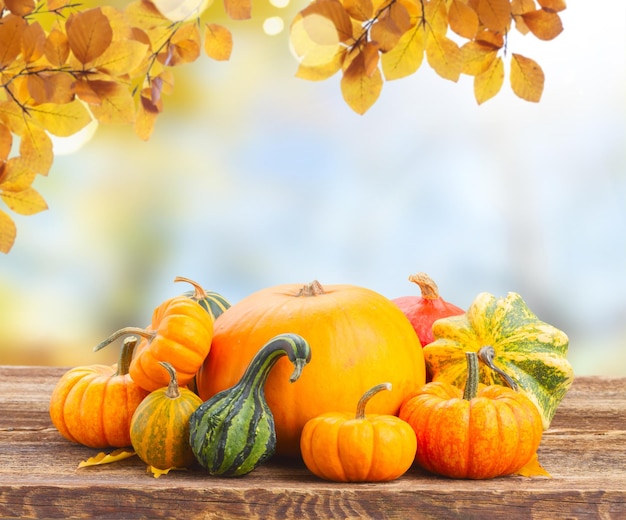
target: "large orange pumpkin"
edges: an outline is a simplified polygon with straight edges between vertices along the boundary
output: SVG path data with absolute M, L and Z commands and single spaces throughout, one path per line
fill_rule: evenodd
M 421 345 L 411 324 L 399 308 L 385 297 L 371 290 L 351 285 L 324 285 L 314 282 L 308 285 L 287 284 L 261 290 L 245 298 L 227 310 L 216 321 L 211 350 L 197 376 L 197 387 L 200 397 L 205 400 L 237 383 L 259 347 L 278 334 L 293 333 L 301 335 L 311 345 L 311 361 L 300 379 L 294 383 L 288 382 L 294 367 L 285 359 L 281 359 L 268 377 L 265 387 L 266 400 L 274 416 L 277 439 L 277 455 L 298 456 L 301 430 L 309 419 L 330 411 L 353 411 L 354 405 L 366 391 L 381 381 L 389 381 L 394 389 L 376 399 L 369 411 L 375 414 L 396 414 L 405 398 L 425 384 L 425 366 Z

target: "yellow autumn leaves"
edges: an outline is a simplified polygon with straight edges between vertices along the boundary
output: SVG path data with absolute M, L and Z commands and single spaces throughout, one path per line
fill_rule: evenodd
M 46 201 L 31 185 L 37 175 L 47 175 L 53 161 L 53 148 L 50 135 L 64 137 L 73 135 L 95 119 L 98 123 L 132 125 L 139 138 L 149 139 L 157 117 L 163 109 L 163 95 L 172 92 L 174 82 L 173 67 L 195 61 L 203 51 L 215 60 L 229 60 L 233 42 L 229 30 L 217 24 L 207 23 L 202 26 L 197 18 L 173 21 L 162 14 L 153 3 L 147 0 L 133 1 L 123 11 L 107 6 L 83 10 L 79 4 L 63 0 L 2 0 L 0 4 L 0 197 L 9 209 L 17 214 L 31 215 L 47 208 Z M 6 253 L 12 248 L 16 235 L 15 223 L 8 213 L 0 209 L 0 251 Z M 194 0 L 186 0 L 190 12 L 200 12 L 193 5 Z M 196 1 L 202 8 L 207 2 Z
M 567 8 L 563 0 L 315 0 L 296 16 L 291 26 L 291 45 L 301 62 L 296 76 L 310 80 L 323 80 L 341 71 L 341 92 L 347 104 L 358 113 L 364 114 L 378 99 L 384 82 L 404 77 L 417 72 L 425 57 L 429 66 L 442 78 L 457 82 L 462 73 L 474 77 L 474 97 L 480 105 L 501 91 L 505 76 L 505 60 L 509 67 L 509 80 L 513 93 L 526 101 L 539 102 L 543 91 L 544 77 L 542 69 L 535 61 L 518 53 L 507 53 L 508 34 L 513 27 L 522 34 L 530 33 L 542 40 L 552 40 L 563 30 L 559 12 Z

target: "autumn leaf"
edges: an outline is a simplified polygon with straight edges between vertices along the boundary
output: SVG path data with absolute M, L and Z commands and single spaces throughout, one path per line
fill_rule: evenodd
M 122 76 L 129 73 L 133 74 L 142 64 L 148 55 L 149 45 L 131 38 L 126 40 L 113 41 L 105 51 L 92 63 L 92 67 L 96 68 L 112 76 Z
M 69 103 L 59 105 L 51 103 L 44 104 L 31 108 L 30 112 L 37 121 L 47 130 L 52 134 L 57 136 L 64 137 L 72 135 L 80 130 L 91 121 L 91 117 L 88 111 L 85 107 L 78 99 Z
M 363 22 L 370 20 L 374 14 L 374 8 L 372 0 L 343 0 L 343 5 L 347 13 L 355 20 Z
M 128 21 L 133 27 L 137 27 L 146 30 L 161 26 L 169 20 L 161 13 L 153 3 L 148 0 L 138 0 L 128 4 L 125 9 L 124 13 Z
M 211 58 L 218 61 L 225 61 L 230 58 L 233 46 L 233 41 L 231 32 L 224 26 L 214 23 L 208 23 L 205 25 L 204 36 L 204 52 Z
M 76 82 L 73 76 L 64 72 L 50 72 L 42 71 L 42 72 L 30 74 L 27 78 L 27 85 L 28 91 L 33 100 L 37 104 L 51 103 L 60 104 L 70 103 L 74 98 L 74 86 Z
M 93 8 L 85 11 L 72 14 L 68 19 L 66 23 L 66 32 L 71 51 L 79 62 L 84 65 L 88 64 L 97 58 L 108 48 L 112 41 L 113 32 L 109 21 L 100 8 Z
M 62 67 L 66 62 L 69 56 L 70 50 L 70 45 L 66 34 L 60 30 L 56 29 L 52 29 L 48 35 L 44 47 L 44 53 L 47 60 L 52 67 Z
M 426 56 L 429 64 L 437 74 L 443 78 L 453 81 L 458 81 L 462 68 L 462 60 L 460 48 L 454 41 L 444 36 L 435 33 L 431 31 L 426 38 Z
M 21 34 L 21 51 L 22 59 L 27 63 L 31 63 L 36 61 L 43 56 L 46 39 L 46 34 L 41 25 L 37 22 L 34 22 L 25 27 Z
M 501 57 L 496 57 L 485 71 L 475 76 L 474 81 L 474 93 L 476 101 L 479 105 L 495 96 L 501 89 L 504 79 L 504 65 Z
M 34 125 L 29 125 L 21 136 L 19 150 L 21 159 L 25 162 L 27 168 L 41 175 L 47 175 L 53 163 L 53 148 L 52 141 L 46 132 L 41 127 Z
M 0 164 L 4 163 L 8 157 L 12 147 L 13 139 L 12 133 L 6 125 L 0 123 Z M 1 182 L 1 176 L 0 179 Z
M 450 29 L 459 35 L 472 40 L 478 30 L 479 24 L 478 14 L 466 3 L 461 0 L 452 0 L 448 12 L 448 21 Z
M 497 49 L 494 49 L 493 46 L 488 45 L 475 41 L 469 41 L 461 47 L 462 67 L 462 73 L 467 75 L 476 76 L 486 71 L 495 59 L 497 54 Z
M 371 74 L 367 69 L 364 54 L 359 52 L 344 72 L 340 83 L 342 95 L 347 104 L 356 112 L 362 115 L 371 107 L 378 98 L 382 89 L 383 82 L 382 75 L 377 67 Z
M 6 212 L 0 210 L 0 252 L 7 254 L 10 251 L 14 244 L 16 236 L 16 227 L 14 222 Z
M 96 80 L 89 82 L 89 86 L 98 97 L 99 103 L 90 106 L 93 117 L 103 124 L 132 124 L 135 119 L 135 106 L 132 94 L 127 85 L 113 81 Z
M 522 99 L 532 102 L 539 102 L 543 91 L 544 83 L 544 74 L 540 66 L 532 59 L 513 53 L 511 58 L 510 75 L 510 82 L 513 92 Z
M 319 64 L 307 65 L 303 63 L 300 64 L 296 72 L 296 77 L 307 80 L 314 81 L 321 81 L 329 78 L 341 70 L 344 59 L 347 51 L 344 49 L 339 49 L 329 58 L 331 59 L 325 58 Z
M 376 43 L 381 52 L 387 52 L 394 48 L 401 38 L 411 27 L 411 20 L 408 10 L 399 2 L 395 2 L 379 17 L 376 23 L 372 25 L 370 36 L 371 40 Z
M 32 12 L 35 8 L 35 0 L 4 0 L 4 3 L 10 12 L 18 16 L 23 16 L 28 14 Z
M 478 0 L 477 5 L 477 14 L 482 24 L 487 28 L 497 32 L 503 33 L 507 31 L 510 26 L 511 18 L 511 7 L 510 0 Z
M 548 11 L 557 12 L 563 11 L 566 7 L 566 0 L 537 0 L 540 6 Z
M 382 55 L 381 60 L 382 69 L 386 80 L 391 80 L 403 78 L 416 72 L 420 67 L 423 61 L 425 46 L 425 34 L 423 30 L 420 26 L 416 26 L 415 28 L 405 33 L 400 39 L 397 45 L 390 51 Z
M 163 475 L 166 475 L 171 471 L 177 470 L 175 471 L 185 470 L 185 468 L 177 468 L 173 467 L 165 469 L 160 469 L 153 466 L 149 465 L 146 470 L 147 472 L 153 474 L 154 478 L 158 478 Z
M 101 452 L 94 456 L 80 462 L 77 469 L 115 462 L 134 456 L 135 452 L 131 449 L 121 448 L 108 453 Z
M 309 10 L 296 16 L 290 28 L 290 42 L 293 50 L 300 62 L 300 68 L 308 68 L 319 71 L 326 71 L 335 68 L 338 59 L 342 64 L 345 48 L 340 45 L 340 36 L 336 25 L 330 18 Z M 340 69 L 336 68 L 335 72 Z M 314 3 L 311 7 L 315 7 Z
M 2 175 L 0 178 L 0 190 L 11 192 L 20 192 L 30 187 L 36 175 L 36 172 L 29 168 L 28 162 L 21 157 L 12 157 L 2 165 Z
M 170 42 L 166 49 L 163 53 L 159 53 L 159 61 L 168 66 L 174 66 L 194 62 L 199 56 L 201 51 L 200 38 L 200 32 L 198 26 L 194 23 L 187 23 L 174 32 L 170 38 Z
M 21 35 L 25 28 L 26 22 L 22 17 L 11 14 L 1 17 L 0 30 L 0 69 L 12 64 L 21 52 Z
M 48 208 L 47 204 L 41 195 L 34 188 L 27 188 L 21 191 L 4 191 L 0 192 L 0 196 L 11 210 L 22 215 L 32 215 L 40 212 Z
M 543 468 L 539 462 L 537 453 L 536 452 L 529 462 L 513 474 L 526 477 L 543 477 L 552 478 L 551 474 Z
M 251 0 L 224 0 L 224 6 L 227 14 L 231 19 L 236 20 L 245 20 L 251 18 L 252 3 Z
M 555 38 L 564 30 L 560 16 L 556 13 L 541 9 L 523 14 L 522 18 L 532 34 L 541 40 L 547 41 Z
M 137 109 L 134 125 L 134 131 L 137 136 L 146 142 L 153 133 L 157 117 L 161 110 L 158 104 L 153 102 L 150 97 L 141 94 L 140 99 L 140 103 Z

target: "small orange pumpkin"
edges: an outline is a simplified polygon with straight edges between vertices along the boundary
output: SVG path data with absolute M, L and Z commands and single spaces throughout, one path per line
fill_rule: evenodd
M 429 382 L 415 395 L 405 401 L 400 410 L 399 417 L 409 423 L 415 432 L 417 439 L 416 462 L 430 472 L 453 478 L 484 479 L 511 474 L 519 470 L 533 458 L 540 443 L 543 431 L 542 420 L 537 407 L 523 394 L 504 386 L 478 384 L 478 357 L 476 352 L 467 352 L 468 376 L 464 391 L 448 383 L 440 382 Z
M 143 338 L 137 349 L 129 368 L 130 375 L 137 384 L 148 391 L 153 391 L 169 385 L 169 376 L 159 363 L 166 360 L 176 369 L 179 386 L 185 386 L 192 380 L 209 352 L 213 335 L 213 317 L 197 301 L 185 295 L 180 295 L 167 300 L 157 307 L 153 312 L 151 324 L 148 328 L 127 327 L 117 331 L 93 349 L 98 350 L 118 338 L 127 335 L 137 335 Z
M 356 416 L 348 413 L 327 413 L 312 419 L 307 422 L 302 432 L 300 443 L 303 460 L 308 469 L 320 478 L 340 482 L 378 482 L 394 480 L 404 474 L 413 463 L 416 451 L 416 437 L 411 427 L 404 421 L 395 416 L 376 414 L 365 415 L 366 404 L 376 393 L 384 389 L 390 390 L 391 386 L 388 382 L 374 387 L 364 394 L 358 402 Z
M 390 381 L 394 389 L 380 396 L 370 407 L 372 413 L 396 415 L 404 399 L 425 384 L 425 366 L 422 349 L 413 327 L 401 310 L 387 298 L 369 289 L 350 285 L 323 285 L 315 281 L 310 284 L 286 284 L 257 291 L 230 307 L 215 322 L 215 333 L 209 354 L 196 378 L 198 393 L 205 401 L 220 391 L 230 388 L 238 382 L 261 345 L 287 331 L 302 336 L 311 345 L 312 357 L 307 369 L 296 383 L 288 383 L 293 367 L 287 359 L 280 359 L 269 375 L 265 387 L 265 397 L 274 417 L 277 440 L 276 454 L 300 457 L 300 433 L 307 421 L 323 413 L 339 410 L 350 410 L 367 390 L 381 381 Z
M 127 372 L 136 343 L 136 338 L 127 338 L 123 344 L 118 364 L 112 366 L 97 364 L 72 368 L 63 375 L 57 383 L 52 393 L 50 403 L 50 417 L 57 430 L 68 440 L 93 448 L 126 447 L 131 445 L 130 432 L 130 424 L 133 413 L 148 393 L 134 382 Z

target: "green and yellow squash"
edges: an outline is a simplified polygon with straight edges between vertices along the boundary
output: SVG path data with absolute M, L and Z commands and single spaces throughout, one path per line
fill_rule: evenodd
M 185 292 L 184 295 L 199 303 L 213 318 L 213 320 L 217 319 L 221 314 L 231 306 L 230 302 L 225 297 L 218 293 L 213 291 L 206 291 L 203 287 L 193 280 L 181 276 L 177 276 L 174 281 L 177 282 L 185 282 L 189 283 L 193 286 L 193 290 Z
M 290 378 L 292 384 L 299 378 L 305 365 L 310 361 L 311 351 L 308 343 L 301 336 L 294 334 L 282 334 L 273 338 L 262 347 L 253 358 L 241 379 L 232 387 L 218 393 L 203 403 L 191 416 L 189 422 L 189 441 L 193 452 L 199 462 L 211 475 L 230 476 L 238 476 L 245 475 L 267 460 L 276 452 L 276 435 L 273 415 L 265 399 L 264 388 L 268 375 L 280 357 L 287 356 L 295 368 Z
M 423 349 L 427 369 L 433 381 L 443 381 L 463 389 L 465 383 L 467 370 L 465 351 L 476 351 L 485 363 L 480 365 L 480 381 L 488 385 L 497 384 L 518 387 L 537 407 L 541 415 L 544 429 L 548 428 L 559 404 L 572 384 L 574 376 L 572 367 L 567 358 L 569 340 L 566 334 L 553 326 L 542 321 L 530 310 L 519 294 L 512 292 L 505 297 L 498 298 L 488 293 L 482 293 L 477 296 L 465 314 L 437 320 L 433 325 L 433 333 L 435 340 Z

